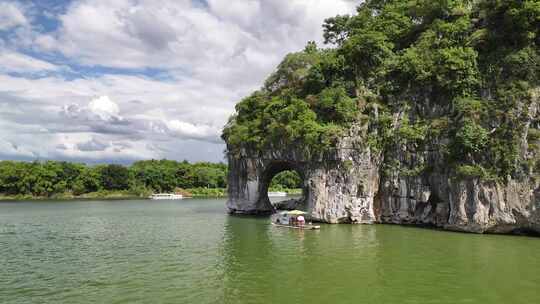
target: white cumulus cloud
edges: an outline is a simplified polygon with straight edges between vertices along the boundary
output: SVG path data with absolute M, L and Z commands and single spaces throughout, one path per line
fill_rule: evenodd
M 0 37 L 0 137 L 3 141 L 0 154 L 4 158 L 52 158 L 99 161 L 163 158 L 218 161 L 223 159 L 224 144 L 219 137 L 222 128 L 232 113 L 237 102 L 260 86 L 286 53 L 302 50 L 308 40 L 322 41 L 322 20 L 333 15 L 353 13 L 360 0 L 205 0 L 85 0 L 67 1 L 44 18 L 36 18 L 43 4 L 27 2 L 24 7 L 18 2 L 0 0 L 0 30 L 9 34 Z M 42 19 L 53 20 L 59 27 L 44 32 L 45 25 L 35 23 Z M 8 143 L 17 143 L 16 149 Z
M 6 30 L 18 26 L 25 25 L 27 24 L 27 20 L 20 8 L 12 2 L 1 1 L 0 4 L 0 30 Z
M 215 141 L 219 141 L 220 128 L 213 127 L 208 125 L 198 125 L 187 122 L 177 120 L 173 120 L 168 122 L 168 127 L 173 134 L 183 137 L 195 139 L 209 139 Z
M 114 117 L 118 117 L 120 111 L 118 105 L 114 102 L 107 96 L 101 96 L 94 99 L 89 103 L 88 107 L 91 112 L 99 117 L 104 120 L 108 120 Z

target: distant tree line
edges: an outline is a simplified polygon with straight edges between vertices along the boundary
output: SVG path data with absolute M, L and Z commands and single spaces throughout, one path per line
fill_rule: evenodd
M 0 194 L 5 196 L 24 195 L 39 197 L 50 197 L 55 195 L 67 193 L 77 196 L 85 194 L 103 191 L 127 191 L 138 195 L 150 192 L 171 192 L 178 188 L 186 189 L 199 188 L 227 188 L 227 165 L 223 163 L 211 163 L 205 162 L 193 163 L 168 160 L 146 160 L 136 162 L 129 166 L 124 166 L 116 164 L 98 165 L 92 166 L 84 164 L 59 161 L 30 162 L 8 161 L 0 161 Z M 297 188 L 301 184 L 298 175 L 287 171 L 276 176 L 272 182 L 273 187 L 282 188 Z
M 297 189 L 302 187 L 302 181 L 300 177 L 296 171 L 283 171 L 275 176 L 272 180 L 270 185 L 270 189 L 274 190 L 291 189 Z

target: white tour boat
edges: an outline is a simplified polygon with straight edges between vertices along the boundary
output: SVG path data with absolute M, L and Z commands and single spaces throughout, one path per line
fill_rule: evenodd
M 153 200 L 176 200 L 183 199 L 183 196 L 180 194 L 162 193 L 158 193 L 156 194 L 152 194 L 149 198 Z
M 287 193 L 285 192 L 268 192 L 268 196 L 271 197 L 286 197 L 287 195 Z

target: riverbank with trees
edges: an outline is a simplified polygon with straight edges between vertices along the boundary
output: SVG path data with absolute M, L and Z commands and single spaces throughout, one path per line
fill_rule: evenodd
M 91 165 L 59 161 L 26 162 L 12 161 L 0 161 L 0 200 L 59 199 L 125 199 L 147 197 L 152 193 L 163 192 L 178 192 L 187 197 L 224 197 L 227 193 L 227 165 L 223 163 L 213 163 L 205 162 L 193 163 L 168 160 L 146 160 L 135 162 L 129 166 L 114 164 Z M 287 171 L 275 177 L 271 186 L 271 191 L 283 191 L 293 194 L 299 194 L 301 181 L 296 173 Z

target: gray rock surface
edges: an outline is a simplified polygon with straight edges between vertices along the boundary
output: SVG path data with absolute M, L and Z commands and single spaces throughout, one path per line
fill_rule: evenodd
M 274 208 L 277 210 L 291 210 L 304 209 L 305 207 L 303 203 L 305 201 L 302 199 L 290 199 L 288 200 L 280 201 L 273 203 Z
M 293 153 L 286 155 L 276 153 L 270 158 L 252 158 L 247 155 L 236 157 L 229 155 L 229 198 L 227 204 L 229 212 L 239 214 L 270 214 L 274 209 L 267 196 L 268 187 L 272 177 L 283 170 L 297 170 L 303 178 L 305 194 L 301 203 L 295 206 L 307 211 L 311 220 L 329 223 L 384 223 L 422 225 L 437 227 L 449 230 L 482 233 L 510 233 L 518 231 L 528 231 L 540 233 L 540 185 L 528 180 L 519 182 L 512 180 L 505 184 L 493 182 L 484 182 L 477 179 L 457 180 L 454 177 L 436 173 L 420 177 L 412 177 L 399 175 L 381 176 L 377 160 L 368 153 L 352 156 L 354 150 L 343 150 L 340 158 L 323 162 L 308 162 L 301 158 L 295 158 Z

